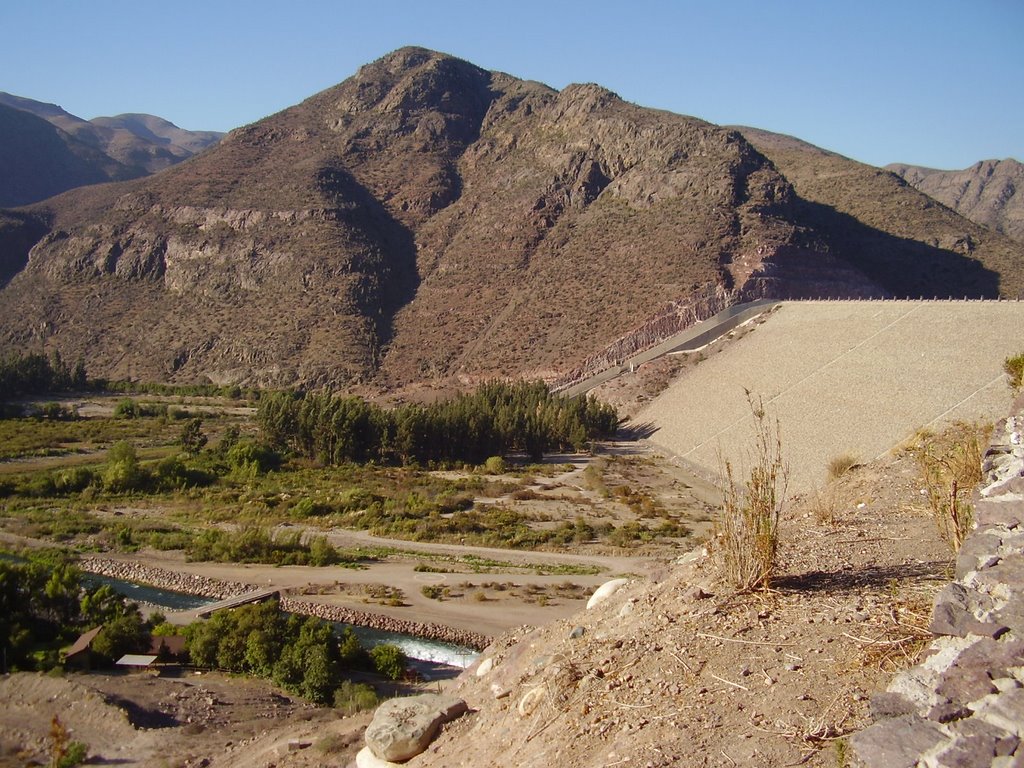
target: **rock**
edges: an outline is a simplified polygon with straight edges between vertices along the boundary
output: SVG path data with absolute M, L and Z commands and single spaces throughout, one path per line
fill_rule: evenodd
M 368 746 L 360 750 L 357 754 L 355 760 L 356 768 L 399 768 L 399 764 L 384 760 L 377 757 Z
M 491 683 L 490 689 L 492 694 L 495 699 L 499 699 L 504 698 L 509 696 L 511 692 L 503 687 L 497 683 Z
M 585 628 L 581 626 L 575 626 L 569 634 L 569 639 L 577 639 L 582 637 L 585 632 Z
M 482 677 L 488 674 L 491 670 L 493 666 L 493 657 L 489 657 L 482 660 L 477 667 L 475 673 L 477 677 Z
M 918 764 L 918 757 L 948 740 L 939 726 L 915 716 L 904 716 L 883 721 L 872 726 L 852 736 L 851 743 L 861 761 L 869 768 L 912 768 Z
M 415 696 L 392 699 L 380 705 L 365 733 L 366 745 L 378 759 L 393 761 L 404 761 L 424 751 L 437 732 L 441 725 L 463 715 L 468 708 L 464 700 L 440 694 L 422 694 Z
M 709 599 L 714 596 L 712 594 L 707 592 L 699 586 L 693 585 L 684 591 L 682 596 L 685 601 L 690 602 L 695 602 L 699 600 Z
M 537 707 L 543 699 L 546 693 L 546 688 L 543 686 L 537 686 L 526 693 L 520 700 L 517 706 L 517 711 L 521 717 L 528 717 Z
M 976 712 L 976 717 L 1019 738 L 1024 737 L 1024 688 L 1016 688 L 1011 690 L 987 696 L 972 706 Z
M 628 583 L 628 579 L 620 578 L 608 581 L 599 587 L 592 595 L 588 601 L 586 607 L 588 610 L 598 605 L 603 602 Z
M 878 720 L 914 714 L 916 710 L 914 703 L 909 699 L 901 694 L 889 692 L 884 692 L 873 695 L 870 700 L 869 709 L 873 719 Z

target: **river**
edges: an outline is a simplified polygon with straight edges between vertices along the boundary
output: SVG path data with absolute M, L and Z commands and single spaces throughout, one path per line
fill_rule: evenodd
M 333 623 L 340 631 L 349 626 L 366 649 L 382 644 L 396 645 L 411 659 L 454 667 L 464 668 L 470 665 L 479 654 L 473 649 L 453 644 L 338 622 Z M 215 599 L 172 591 L 92 573 L 85 573 L 83 579 L 89 584 L 107 584 L 130 600 L 170 611 L 192 610 L 217 601 Z

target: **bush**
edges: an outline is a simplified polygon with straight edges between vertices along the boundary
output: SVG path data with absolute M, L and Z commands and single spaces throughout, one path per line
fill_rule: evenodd
M 103 484 L 106 490 L 114 492 L 141 490 L 147 479 L 147 474 L 139 465 L 135 448 L 125 441 L 119 441 L 112 446 L 108 453 L 108 464 L 103 476 Z
M 363 683 L 356 683 L 349 680 L 344 680 L 336 691 L 334 697 L 334 707 L 346 715 L 353 715 L 361 711 L 371 709 L 377 706 L 379 702 L 379 698 L 376 692 L 370 685 Z
M 916 458 L 925 480 L 928 502 L 941 534 L 954 551 L 958 551 L 963 541 L 973 528 L 973 508 L 968 501 L 974 489 L 982 481 L 982 462 L 985 444 L 988 438 L 988 428 L 978 425 L 956 424 L 940 437 L 921 443 L 916 452 Z
M 179 440 L 183 450 L 190 455 L 196 455 L 204 448 L 208 440 L 207 436 L 202 431 L 202 419 L 198 418 L 193 418 L 186 423 L 181 432 Z
M 380 674 L 392 680 L 398 680 L 404 676 L 408 660 L 405 654 L 397 646 L 389 644 L 381 644 L 371 649 L 369 654 L 375 670 Z
M 485 474 L 495 475 L 504 474 L 507 470 L 507 466 L 503 457 L 499 456 L 492 456 L 487 458 L 483 465 L 483 470 Z
M 124 398 L 118 402 L 115 408 L 114 413 L 115 418 L 133 419 L 138 418 L 141 414 L 141 410 L 137 402 L 131 398 Z
M 274 450 L 264 444 L 249 440 L 240 440 L 228 449 L 227 454 L 228 463 L 232 468 L 245 474 L 256 475 L 263 474 L 278 466 L 280 458 Z
M 1024 380 L 1024 352 L 1015 356 L 1007 358 L 1004 363 L 1004 371 L 1009 375 L 1009 384 L 1014 391 L 1020 389 Z
M 748 391 L 747 397 L 755 422 L 755 461 L 743 492 L 737 489 L 731 465 L 726 461 L 724 474 L 726 479 L 722 512 L 715 526 L 715 545 L 720 564 L 727 579 L 741 592 L 759 588 L 768 589 L 776 567 L 779 519 L 787 485 L 788 471 L 782 459 L 778 422 L 769 421 L 760 398 L 756 402 Z

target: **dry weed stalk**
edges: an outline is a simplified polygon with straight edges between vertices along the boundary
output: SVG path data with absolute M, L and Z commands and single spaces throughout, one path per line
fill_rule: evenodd
M 761 398 L 755 401 L 748 389 L 745 393 L 755 421 L 754 462 L 743 490 L 737 488 L 731 464 L 724 461 L 726 482 L 722 513 L 716 525 L 716 548 L 725 577 L 738 591 L 767 590 L 776 566 L 778 543 L 778 529 L 781 510 L 788 482 L 788 471 L 782 459 L 782 448 L 778 421 L 769 420 Z
M 957 424 L 941 438 L 925 443 L 915 452 L 924 477 L 929 507 L 933 514 L 942 536 L 955 551 L 959 551 L 961 544 L 973 527 L 973 509 L 967 500 L 982 478 L 983 445 L 987 440 L 988 429 L 976 425 Z

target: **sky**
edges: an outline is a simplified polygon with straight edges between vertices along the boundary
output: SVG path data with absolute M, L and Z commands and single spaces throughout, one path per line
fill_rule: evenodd
M 561 88 L 573 82 L 595 82 L 639 105 L 669 110 L 725 125 L 747 125 L 787 134 L 872 165 L 900 162 L 945 169 L 965 168 L 981 159 L 1024 158 L 1024 0 L 634 0 L 627 2 L 560 0 L 409 0 L 221 0 L 158 2 L 145 0 L 5 0 L 0 5 L 0 90 L 59 105 L 82 118 L 130 112 L 152 113 L 191 130 L 230 130 L 286 108 L 353 75 L 359 67 L 405 45 L 418 45 L 452 54 L 482 67 Z

